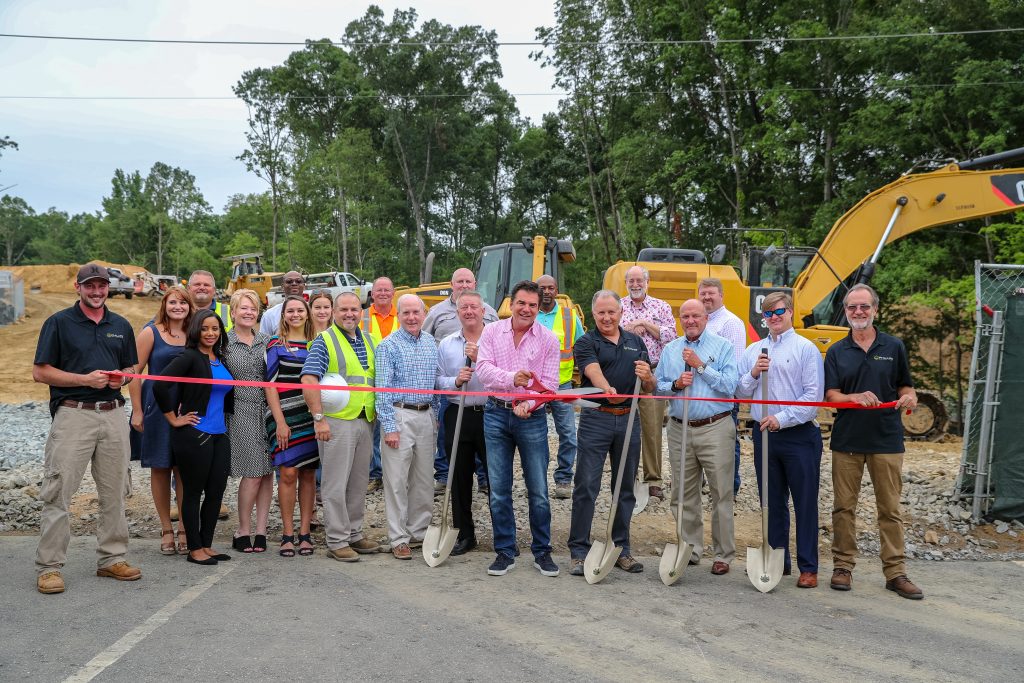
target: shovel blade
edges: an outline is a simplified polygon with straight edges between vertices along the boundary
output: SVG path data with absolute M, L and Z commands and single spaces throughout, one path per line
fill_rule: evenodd
M 650 498 L 649 493 L 649 486 L 638 476 L 634 482 L 634 490 L 635 504 L 632 515 L 635 516 L 643 511 L 648 504 Z
M 747 571 L 748 577 L 756 589 L 763 593 L 767 593 L 776 587 L 782 578 L 784 569 L 785 551 L 781 548 L 771 548 L 766 544 L 759 548 L 747 548 Z
M 659 574 L 664 584 L 669 586 L 676 582 L 682 575 L 693 552 L 693 544 L 685 543 L 672 543 L 665 546 L 659 565 Z
M 451 528 L 445 529 L 442 533 L 442 527 L 431 525 L 427 530 L 424 537 L 422 549 L 423 556 L 428 566 L 433 567 L 438 566 L 448 558 L 457 540 L 459 530 Z
M 588 584 L 594 584 L 600 582 L 608 573 L 621 553 L 621 548 L 612 545 L 608 545 L 603 541 L 598 541 L 593 543 L 584 561 L 584 575 Z

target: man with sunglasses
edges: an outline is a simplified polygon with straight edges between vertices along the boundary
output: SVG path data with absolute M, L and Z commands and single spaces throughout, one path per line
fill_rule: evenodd
M 260 323 L 260 331 L 269 336 L 276 336 L 278 332 L 284 301 L 289 296 L 302 296 L 305 286 L 305 280 L 303 275 L 296 271 L 289 271 L 283 277 L 281 288 L 284 299 L 279 303 L 265 311 Z
M 868 469 L 876 499 L 881 558 L 887 589 L 909 599 L 923 599 L 923 592 L 907 578 L 903 523 L 900 508 L 904 446 L 901 411 L 916 408 L 917 399 L 910 374 L 906 350 L 901 340 L 877 330 L 873 323 L 878 310 L 879 298 L 870 286 L 859 284 L 850 288 L 844 299 L 846 317 L 851 329 L 849 335 L 829 348 L 824 361 L 826 402 L 854 402 L 868 409 L 839 409 L 834 423 L 831 439 L 834 498 L 833 515 L 833 574 L 829 587 L 843 591 L 850 591 L 857 552 L 856 533 L 856 511 L 864 467 Z M 881 403 L 895 401 L 895 409 L 879 409 Z
M 787 405 L 751 405 L 751 416 L 758 424 L 753 431 L 755 469 L 760 492 L 764 476 L 760 454 L 765 431 L 772 432 L 768 439 L 768 487 L 764 494 L 769 505 L 768 540 L 771 547 L 785 549 L 784 575 L 791 574 L 789 500 L 792 496 L 796 522 L 797 563 L 800 573 L 797 586 L 803 588 L 817 587 L 818 559 L 818 499 L 822 442 L 820 430 L 815 420 L 818 408 L 811 406 Z M 763 298 L 762 313 L 769 332 L 768 336 L 748 346 L 739 364 L 740 378 L 736 393 L 739 398 L 761 398 L 761 381 L 769 381 L 769 401 L 816 402 L 821 400 L 824 375 L 822 357 L 814 343 L 793 331 L 793 299 L 784 292 L 774 292 Z

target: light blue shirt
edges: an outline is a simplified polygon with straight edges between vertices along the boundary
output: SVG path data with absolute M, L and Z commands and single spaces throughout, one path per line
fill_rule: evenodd
M 706 331 L 696 340 L 691 342 L 685 335 L 668 343 L 662 351 L 659 363 L 655 371 L 658 394 L 682 396 L 683 392 L 673 392 L 671 385 L 685 371 L 693 371 L 693 383 L 690 388 L 690 396 L 694 398 L 709 398 L 732 399 L 738 380 L 737 366 L 733 346 L 727 339 Z M 688 419 L 693 420 L 704 419 L 720 413 L 732 410 L 734 403 L 730 401 L 690 401 Z M 688 348 L 692 350 L 708 365 L 700 375 L 683 361 L 683 351 Z M 668 414 L 682 420 L 682 401 L 669 401 Z
M 475 373 L 471 376 L 470 381 L 457 390 L 455 386 L 455 381 L 459 372 L 465 365 L 466 356 L 465 351 L 466 340 L 461 330 L 443 339 L 438 347 L 438 360 L 436 382 L 436 389 L 441 390 L 483 392 L 487 391 Z M 466 406 L 477 406 L 486 404 L 488 396 L 453 396 L 448 398 L 449 403 L 456 404 L 464 400 Z
M 750 375 L 762 348 L 767 348 L 770 361 L 768 376 L 769 400 L 820 402 L 823 396 L 824 370 L 822 356 L 813 343 L 790 329 L 773 339 L 770 334 L 764 339 L 748 346 L 739 364 L 739 383 L 736 390 L 737 397 L 761 399 L 761 383 L 764 373 L 757 379 Z M 782 429 L 799 425 L 815 419 L 818 407 L 800 406 L 750 405 L 752 419 L 760 420 L 765 413 L 776 416 Z
M 431 335 L 422 331 L 415 337 L 400 328 L 380 342 L 375 351 L 375 384 L 377 388 L 406 388 L 434 390 L 438 357 L 436 343 Z M 438 402 L 437 394 L 426 394 L 395 392 L 378 392 L 375 399 L 376 409 L 382 433 L 390 433 L 398 431 L 393 403 L 398 402 L 413 404 L 431 404 L 436 417 Z

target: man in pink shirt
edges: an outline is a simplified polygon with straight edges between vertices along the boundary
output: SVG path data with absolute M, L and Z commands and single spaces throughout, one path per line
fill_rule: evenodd
M 488 401 L 484 416 L 484 428 L 490 485 L 490 505 L 496 558 L 487 571 L 489 575 L 501 576 L 514 567 L 517 554 L 516 528 L 511 496 L 514 452 L 518 448 L 528 495 L 534 566 L 545 576 L 557 576 L 560 570 L 551 558 L 550 529 L 550 510 L 547 487 L 547 473 L 549 461 L 546 408 L 523 398 L 535 393 L 534 382 L 554 391 L 558 389 L 559 345 L 557 337 L 546 327 L 536 322 L 540 299 L 539 286 L 530 281 L 521 281 L 514 286 L 510 295 L 512 318 L 486 325 L 479 341 L 476 374 L 486 389 L 496 395 Z

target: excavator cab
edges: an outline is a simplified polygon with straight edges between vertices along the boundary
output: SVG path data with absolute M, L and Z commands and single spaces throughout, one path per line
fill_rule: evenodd
M 486 302 L 492 306 L 502 318 L 509 317 L 508 297 L 512 287 L 522 280 L 535 280 L 543 274 L 551 275 L 558 282 L 559 292 L 564 291 L 564 273 L 559 264 L 574 262 L 577 256 L 571 241 L 538 236 L 532 238 L 526 237 L 519 243 L 505 243 L 484 247 L 478 255 L 474 267 L 477 279 L 477 288 Z

